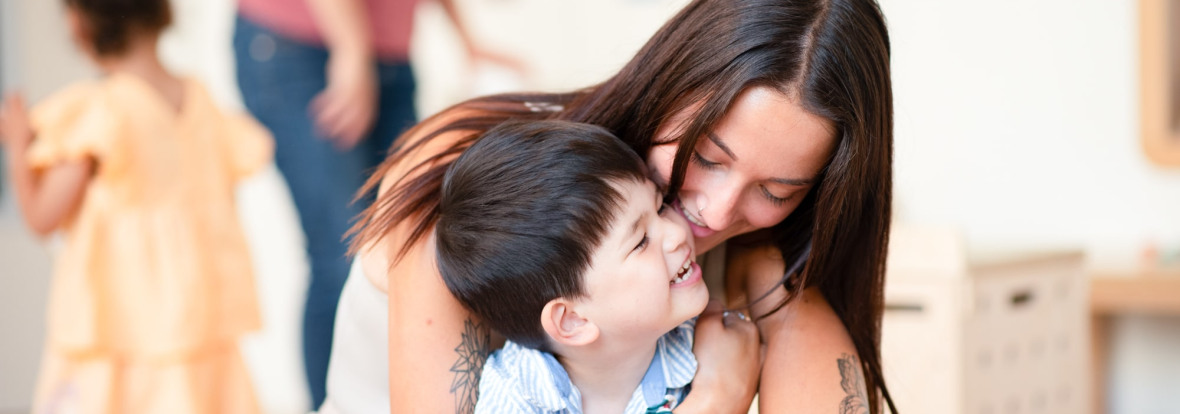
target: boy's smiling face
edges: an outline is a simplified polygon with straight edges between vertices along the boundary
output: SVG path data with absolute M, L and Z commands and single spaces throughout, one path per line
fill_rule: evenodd
M 685 219 L 662 204 L 662 196 L 651 181 L 627 181 L 613 183 L 623 197 L 607 233 L 591 258 L 590 266 L 583 275 L 586 297 L 578 307 L 578 313 L 597 325 L 603 335 L 630 340 L 649 340 L 657 338 L 683 322 L 698 315 L 708 303 L 708 292 L 703 280 L 700 267 L 696 264 L 693 238 Z

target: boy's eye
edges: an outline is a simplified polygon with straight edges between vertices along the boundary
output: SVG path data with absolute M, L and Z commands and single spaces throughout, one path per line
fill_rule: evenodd
M 646 232 L 640 241 L 635 247 L 632 251 L 641 250 L 649 243 L 649 238 Z

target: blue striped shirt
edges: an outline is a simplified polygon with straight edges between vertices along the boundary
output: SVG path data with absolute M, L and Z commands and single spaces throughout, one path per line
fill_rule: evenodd
M 492 354 L 484 365 L 479 385 L 479 396 L 475 410 L 475 414 L 510 413 L 579 414 L 583 412 L 580 392 L 572 383 L 566 371 L 552 354 L 524 347 L 509 340 L 502 349 Z M 652 361 L 639 386 L 634 392 L 624 413 L 650 413 L 671 412 L 686 396 L 698 365 L 692 352 L 695 318 L 681 324 L 658 340 Z

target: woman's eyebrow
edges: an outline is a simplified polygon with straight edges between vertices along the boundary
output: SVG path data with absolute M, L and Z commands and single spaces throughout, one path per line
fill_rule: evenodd
M 736 161 L 738 160 L 737 156 L 733 152 L 715 133 L 709 132 L 707 135 L 708 139 L 716 145 L 725 153 L 731 158 Z
M 770 178 L 769 181 L 782 184 L 796 186 L 806 186 L 814 184 L 816 180 L 815 178 Z M 707 136 L 711 142 L 712 142 L 731 158 L 737 162 L 738 158 L 732 151 L 715 133 L 709 132 Z
M 771 178 L 770 181 L 777 183 L 788 185 L 797 186 L 805 186 L 814 184 L 816 180 L 813 178 L 800 179 L 798 178 L 794 179 L 782 178 Z

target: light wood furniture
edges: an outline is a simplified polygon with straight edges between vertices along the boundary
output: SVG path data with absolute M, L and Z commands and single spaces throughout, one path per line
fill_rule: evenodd
M 1111 323 L 1115 317 L 1130 315 L 1153 315 L 1180 316 L 1180 269 L 1169 270 L 1146 270 L 1123 272 L 1092 272 L 1090 296 L 1092 348 L 1093 355 L 1092 364 L 1094 376 L 1093 402 L 1094 412 L 1100 414 L 1106 412 L 1106 401 L 1105 396 L 1107 388 L 1106 377 L 1108 373 L 1110 333 Z
M 1180 166 L 1180 2 L 1165 0 L 1139 0 L 1139 13 L 1140 109 L 1142 144 L 1148 158 L 1158 166 Z
M 996 249 L 968 248 L 957 230 L 928 227 L 896 226 L 892 229 L 885 290 L 885 309 L 882 325 L 882 357 L 886 380 L 897 405 L 910 414 L 961 413 L 970 414 L 1027 413 L 1066 414 L 1090 412 L 1090 356 L 1089 279 L 1084 270 L 1084 254 L 1078 249 L 1050 250 L 1000 246 Z

